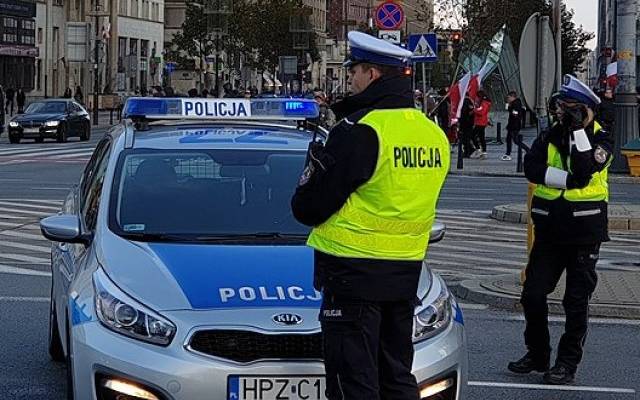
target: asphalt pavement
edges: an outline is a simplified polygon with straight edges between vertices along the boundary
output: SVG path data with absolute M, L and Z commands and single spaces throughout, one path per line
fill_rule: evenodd
M 93 148 L 107 128 L 94 129 L 90 142 L 73 141 L 62 144 L 56 142 L 9 144 L 5 134 L 0 137 L 0 318 L 2 322 L 3 356 L 0 366 L 0 391 L 7 399 L 62 399 L 64 394 L 64 367 L 50 361 L 46 351 L 49 286 L 50 282 L 49 242 L 40 236 L 38 222 L 40 218 L 55 213 L 70 187 L 77 182 Z M 470 351 L 470 374 L 469 399 L 604 399 L 636 399 L 640 381 L 633 373 L 640 364 L 640 321 L 629 319 L 592 321 L 585 359 L 575 384 L 567 389 L 540 386 L 540 375 L 515 376 L 505 371 L 506 362 L 523 355 L 522 330 L 524 325 L 519 312 L 496 310 L 489 302 L 463 303 Z M 526 229 L 524 225 L 501 222 L 490 218 L 491 210 L 497 205 L 524 201 L 527 184 L 523 177 L 485 175 L 450 175 L 441 195 L 438 218 L 448 225 L 445 240 L 430 247 L 428 258 L 430 265 L 454 288 L 465 281 L 507 274 L 517 274 L 526 263 Z M 601 267 L 612 271 L 639 270 L 637 263 L 640 258 L 640 232 L 612 232 L 613 241 L 603 245 Z M 632 204 L 640 199 L 640 186 L 632 183 L 613 183 L 612 200 L 624 204 Z M 554 316 L 553 333 L 556 340 L 561 330 L 561 316 Z

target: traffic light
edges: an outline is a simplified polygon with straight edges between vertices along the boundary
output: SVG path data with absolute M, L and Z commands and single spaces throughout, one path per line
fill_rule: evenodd
M 452 33 L 451 39 L 454 46 L 459 46 L 461 42 L 462 38 L 462 36 L 461 32 L 456 32 L 458 31 Z

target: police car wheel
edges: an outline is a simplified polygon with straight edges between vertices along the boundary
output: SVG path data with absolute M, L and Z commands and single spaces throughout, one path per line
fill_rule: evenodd
M 66 368 L 67 397 L 66 395 L 67 400 L 74 400 L 74 389 L 73 366 L 73 359 L 71 343 L 70 334 L 71 336 L 71 327 L 67 318 L 66 327 L 67 325 L 66 345 L 67 343 L 67 354 L 65 360 Z
M 53 299 L 50 302 L 49 325 L 49 344 L 48 348 L 49 354 L 52 360 L 56 362 L 61 362 L 65 361 L 65 357 L 58 328 L 58 323 L 55 309 L 56 309 Z

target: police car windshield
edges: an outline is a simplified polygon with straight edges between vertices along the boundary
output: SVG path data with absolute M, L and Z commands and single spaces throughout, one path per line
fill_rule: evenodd
M 132 240 L 153 241 L 173 241 L 210 242 L 263 243 L 269 241 L 303 241 L 310 229 L 295 221 L 290 211 L 290 200 L 295 188 L 305 160 L 305 152 L 287 152 L 267 150 L 204 150 L 184 151 L 134 149 L 123 152 L 119 160 L 113 187 L 110 216 L 110 226 L 113 231 Z

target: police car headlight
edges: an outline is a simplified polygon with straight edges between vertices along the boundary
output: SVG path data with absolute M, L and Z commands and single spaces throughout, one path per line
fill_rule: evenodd
M 101 323 L 110 330 L 146 342 L 165 346 L 169 344 L 175 335 L 176 329 L 175 325 L 148 308 L 132 299 L 118 288 L 106 275 L 100 267 L 93 275 L 95 294 L 96 313 Z
M 14 121 L 10 121 L 8 125 L 13 128 L 19 127 L 19 123 Z
M 44 126 L 49 127 L 57 127 L 60 123 L 60 121 L 46 121 L 44 124 Z
M 452 318 L 452 311 L 451 296 L 444 282 L 440 278 L 433 277 L 439 280 L 441 289 L 437 298 L 429 304 L 418 307 L 414 319 L 414 323 L 413 342 L 416 343 L 433 337 L 444 331 L 450 325 Z

